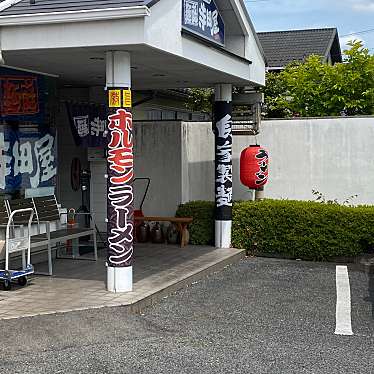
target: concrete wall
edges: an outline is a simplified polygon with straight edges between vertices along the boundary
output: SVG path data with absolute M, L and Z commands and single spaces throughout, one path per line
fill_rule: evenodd
M 366 118 L 339 118 L 317 119 L 283 120 L 264 121 L 257 141 L 268 149 L 270 153 L 270 178 L 266 190 L 266 197 L 280 199 L 290 199 L 311 200 L 315 199 L 312 193 L 313 189 L 321 192 L 329 199 L 337 199 L 341 201 L 352 195 L 359 195 L 352 202 L 358 204 L 374 204 L 374 117 Z M 183 201 L 199 199 L 214 199 L 212 180 L 214 174 L 213 153 L 214 140 L 210 123 L 185 123 L 183 132 L 188 164 L 185 179 L 189 185 L 184 190 Z M 256 143 L 254 137 L 244 136 L 235 136 L 233 144 L 233 171 L 234 199 L 249 199 L 253 196 L 239 181 L 239 160 L 241 151 L 250 144 Z
M 149 123 L 135 123 L 135 177 L 147 177 L 151 178 L 151 186 L 146 200 L 144 204 L 144 213 L 148 215 L 175 215 L 176 205 L 181 203 L 182 180 L 181 173 L 181 129 L 180 122 L 153 122 Z M 136 195 L 135 207 L 138 208 L 142 195 L 142 189 L 144 189 L 144 185 L 139 183 L 134 186 Z
M 182 151 L 183 169 L 183 202 L 198 200 L 214 200 L 214 182 L 215 166 L 214 161 L 215 157 L 214 144 L 214 137 L 211 123 L 186 122 L 182 124 L 182 143 L 183 147 Z M 243 137 L 234 137 L 233 142 L 233 195 L 234 199 L 248 199 L 252 198 L 252 192 L 242 186 L 240 182 L 239 175 L 240 168 L 239 164 L 240 154 L 243 149 L 252 142 L 251 137 L 245 136 Z
M 312 193 L 313 189 L 320 191 L 329 199 L 345 200 L 349 196 L 357 194 L 358 198 L 352 201 L 358 204 L 374 204 L 374 161 L 374 117 L 367 118 L 341 118 L 264 121 L 257 141 L 268 149 L 270 154 L 270 179 L 265 191 L 265 196 L 269 198 L 310 200 L 315 198 Z M 211 128 L 211 123 L 181 122 L 135 122 L 135 177 L 151 177 L 151 186 L 143 210 L 146 215 L 173 215 L 179 203 L 194 200 L 214 200 L 214 138 Z M 92 193 L 91 198 L 92 210 L 96 212 L 100 230 L 105 231 L 106 203 L 106 164 L 103 160 L 90 163 L 92 175 Z M 78 150 L 70 143 L 69 136 L 65 134 L 63 155 L 59 157 L 66 166 L 60 165 L 60 190 L 61 199 L 66 206 L 73 204 L 71 193 L 67 185 L 70 185 L 70 157 L 81 153 L 82 158 L 86 157 L 84 151 Z M 233 171 L 234 199 L 250 199 L 254 196 L 248 189 L 241 185 L 239 178 L 239 160 L 241 151 L 256 140 L 251 136 L 235 136 L 233 146 Z M 138 208 L 144 192 L 145 182 L 136 182 L 134 187 L 135 191 L 135 207 Z M 66 148 L 72 153 L 66 157 Z
M 177 206 L 182 202 L 181 141 L 181 126 L 180 122 L 151 122 L 141 123 L 137 122 L 134 124 L 135 134 L 135 152 L 134 169 L 136 178 L 147 177 L 151 179 L 150 188 L 143 206 L 143 210 L 146 215 L 157 215 L 174 216 Z M 94 161 L 90 163 L 91 173 L 91 206 L 96 215 L 97 224 L 100 231 L 106 231 L 106 200 L 107 196 L 106 187 L 106 181 L 104 177 L 106 173 L 106 162 L 104 159 L 100 161 Z M 141 200 L 144 195 L 146 183 L 142 181 L 135 181 L 134 186 L 135 204 L 135 208 L 139 209 Z
M 144 212 L 149 215 L 174 215 L 177 205 L 182 202 L 181 151 L 181 121 L 153 122 L 148 121 L 143 123 L 136 122 L 134 126 L 135 130 L 135 173 L 137 177 L 151 177 L 151 186 L 144 205 Z M 76 147 L 71 131 L 68 117 L 64 101 L 68 100 L 80 102 L 87 102 L 106 103 L 105 93 L 102 87 L 92 87 L 90 88 L 63 88 L 59 90 L 59 97 L 58 112 L 56 116 L 56 126 L 58 133 L 58 178 L 56 192 L 59 201 L 63 206 L 68 208 L 73 207 L 77 209 L 81 204 L 81 191 L 74 192 L 71 187 L 70 176 L 71 161 L 75 157 L 80 158 L 82 167 L 91 169 L 91 210 L 95 212 L 98 225 L 101 231 L 106 231 L 106 181 L 104 177 L 106 173 L 106 164 L 104 159 L 91 162 L 88 162 L 87 148 Z M 180 101 L 169 100 L 169 106 L 161 99 L 157 99 L 134 108 L 134 117 L 147 119 L 149 111 L 153 109 L 161 110 L 165 108 L 182 111 L 184 107 Z M 140 180 L 134 184 L 135 194 L 135 207 L 139 208 L 146 184 Z
M 182 136 L 183 184 L 183 192 L 182 196 L 183 202 L 198 200 L 214 200 L 214 182 L 215 166 L 214 161 L 215 157 L 214 144 L 214 137 L 211 123 L 201 122 L 184 122 L 182 125 Z M 240 153 L 251 141 L 251 137 L 246 136 L 244 137 L 234 137 L 233 142 L 233 193 L 234 199 L 250 199 L 253 193 L 241 185 L 239 177 L 240 166 L 239 165 Z
M 341 201 L 352 195 L 358 194 L 358 198 L 352 201 L 358 204 L 374 204 L 374 117 L 367 118 L 340 118 L 276 121 L 265 121 L 262 128 L 262 133 L 258 140 L 269 149 L 271 158 L 270 169 L 271 178 L 265 194 L 272 198 L 313 199 L 312 188 L 320 191 L 329 199 L 337 199 Z
M 213 200 L 214 198 L 214 139 L 211 123 L 185 122 L 181 123 L 182 131 L 182 147 L 181 151 L 182 157 L 182 202 L 186 202 L 194 200 Z

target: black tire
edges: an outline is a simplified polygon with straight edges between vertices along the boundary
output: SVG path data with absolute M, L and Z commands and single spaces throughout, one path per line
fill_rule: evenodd
M 27 277 L 25 276 L 21 276 L 23 277 L 18 278 L 18 284 L 23 287 L 24 286 L 28 285 L 27 284 Z
M 4 290 L 7 291 L 11 290 L 12 284 L 11 286 L 11 281 L 9 280 L 4 280 L 3 287 Z

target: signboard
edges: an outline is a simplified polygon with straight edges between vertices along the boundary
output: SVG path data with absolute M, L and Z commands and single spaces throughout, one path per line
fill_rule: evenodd
M 132 94 L 130 89 L 109 89 L 108 92 L 108 104 L 109 108 L 131 108 L 132 106 Z
M 0 191 L 11 192 L 22 189 L 31 188 L 50 187 L 55 185 L 57 170 L 57 141 L 55 132 L 52 130 L 42 133 L 36 128 L 29 129 L 19 130 L 6 129 L 0 132 Z
M 224 45 L 225 41 L 225 28 L 223 20 L 214 1 L 215 0 L 182 0 L 182 28 L 213 42 Z
M 102 106 L 93 104 L 67 103 L 67 107 L 72 133 L 77 146 L 92 147 L 105 147 L 107 143 L 107 110 L 105 106 Z
M 108 104 L 109 108 L 120 108 L 121 106 L 121 89 L 110 89 L 108 92 Z
M 0 115 L 2 120 L 22 121 L 43 124 L 44 120 L 45 85 L 45 80 L 43 76 L 35 74 L 2 67 L 0 70 Z
M 123 90 L 123 107 L 126 108 L 132 108 L 132 94 L 131 90 L 127 89 L 125 90 Z

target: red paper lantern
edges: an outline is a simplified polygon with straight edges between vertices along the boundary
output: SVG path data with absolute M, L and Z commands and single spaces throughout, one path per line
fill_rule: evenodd
M 242 184 L 252 189 L 258 189 L 262 187 L 267 183 L 268 179 L 268 166 L 269 158 L 268 153 L 265 149 L 258 145 L 252 145 L 242 151 L 240 161 L 240 179 Z

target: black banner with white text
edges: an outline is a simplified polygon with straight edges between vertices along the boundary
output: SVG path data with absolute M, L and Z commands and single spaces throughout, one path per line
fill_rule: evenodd
M 232 183 L 232 103 L 224 101 L 216 101 L 214 108 L 214 121 L 215 145 L 215 198 L 216 204 L 215 219 L 218 221 L 232 221 L 232 191 L 233 193 Z

